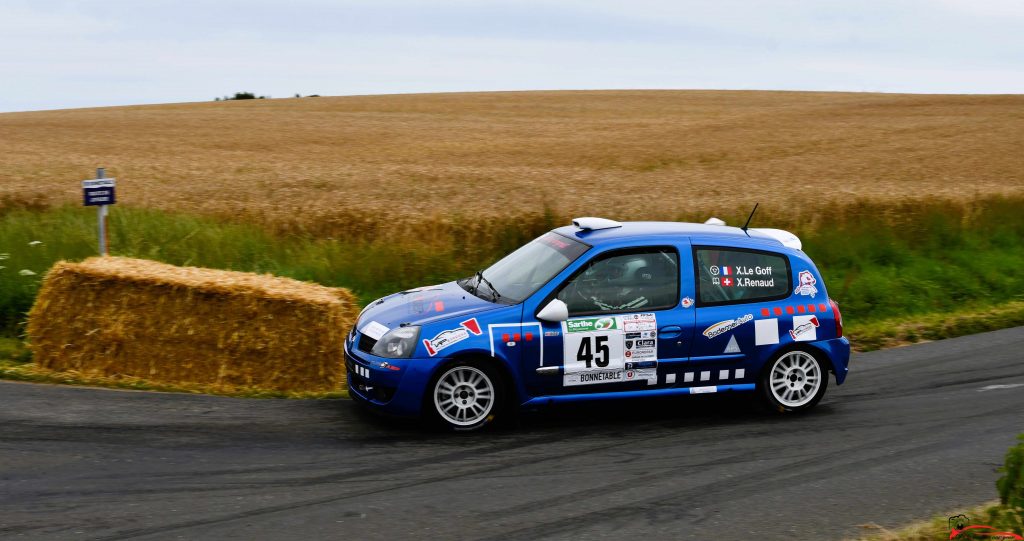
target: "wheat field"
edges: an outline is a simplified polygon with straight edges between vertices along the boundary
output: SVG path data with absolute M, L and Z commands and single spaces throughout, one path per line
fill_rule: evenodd
M 300 98 L 119 107 L 0 114 L 0 207 L 43 207 L 81 200 L 79 183 L 101 165 L 118 178 L 119 204 L 196 213 L 322 233 L 344 233 L 361 224 L 496 218 L 551 211 L 559 215 L 588 214 L 624 219 L 669 218 L 696 211 L 711 213 L 746 208 L 757 202 L 779 214 L 809 201 L 908 200 L 931 196 L 963 200 L 991 194 L 1024 194 L 1024 95 L 918 95 L 745 91 L 551 91 Z

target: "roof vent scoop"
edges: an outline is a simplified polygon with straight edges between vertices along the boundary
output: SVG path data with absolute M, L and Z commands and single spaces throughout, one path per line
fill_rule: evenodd
M 597 217 L 581 217 L 572 220 L 573 225 L 580 229 L 585 231 L 592 230 L 608 229 L 613 228 L 622 227 L 622 223 L 615 221 Z
M 725 226 L 726 222 L 716 217 L 711 217 L 703 223 L 706 225 Z

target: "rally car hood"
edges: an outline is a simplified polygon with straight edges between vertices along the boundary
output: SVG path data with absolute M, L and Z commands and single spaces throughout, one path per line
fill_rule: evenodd
M 360 317 L 358 323 L 358 329 L 363 330 L 366 325 L 375 322 L 391 329 L 403 324 L 424 325 L 450 318 L 460 317 L 492 309 L 501 308 L 503 305 L 486 301 L 471 294 L 454 282 L 413 289 L 390 295 L 370 303 Z

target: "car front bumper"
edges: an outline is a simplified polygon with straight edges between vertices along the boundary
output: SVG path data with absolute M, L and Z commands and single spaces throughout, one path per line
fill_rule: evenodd
M 423 398 L 436 363 L 435 359 L 390 359 L 376 356 L 354 349 L 355 343 L 351 341 L 346 341 L 344 352 L 349 394 L 355 400 L 383 413 L 405 417 L 418 417 L 421 413 Z

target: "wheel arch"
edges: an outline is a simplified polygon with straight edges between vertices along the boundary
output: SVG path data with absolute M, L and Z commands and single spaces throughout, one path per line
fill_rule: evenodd
M 837 376 L 834 366 L 830 357 L 826 351 L 810 342 L 792 342 L 773 351 L 770 355 L 766 357 L 758 373 L 758 381 L 760 382 L 765 371 L 770 369 L 772 362 L 776 359 L 792 351 L 801 351 L 809 353 L 815 356 L 819 361 L 823 363 L 825 369 L 836 378 Z
M 468 363 L 481 364 L 495 369 L 500 379 L 499 383 L 508 394 L 515 395 L 516 402 L 521 402 L 523 390 L 519 386 L 519 381 L 515 378 L 511 367 L 506 359 L 496 356 L 492 356 L 487 352 L 475 350 L 468 350 L 454 353 L 436 365 L 429 380 L 429 385 L 425 395 L 429 396 L 437 379 L 445 370 L 458 363 Z

